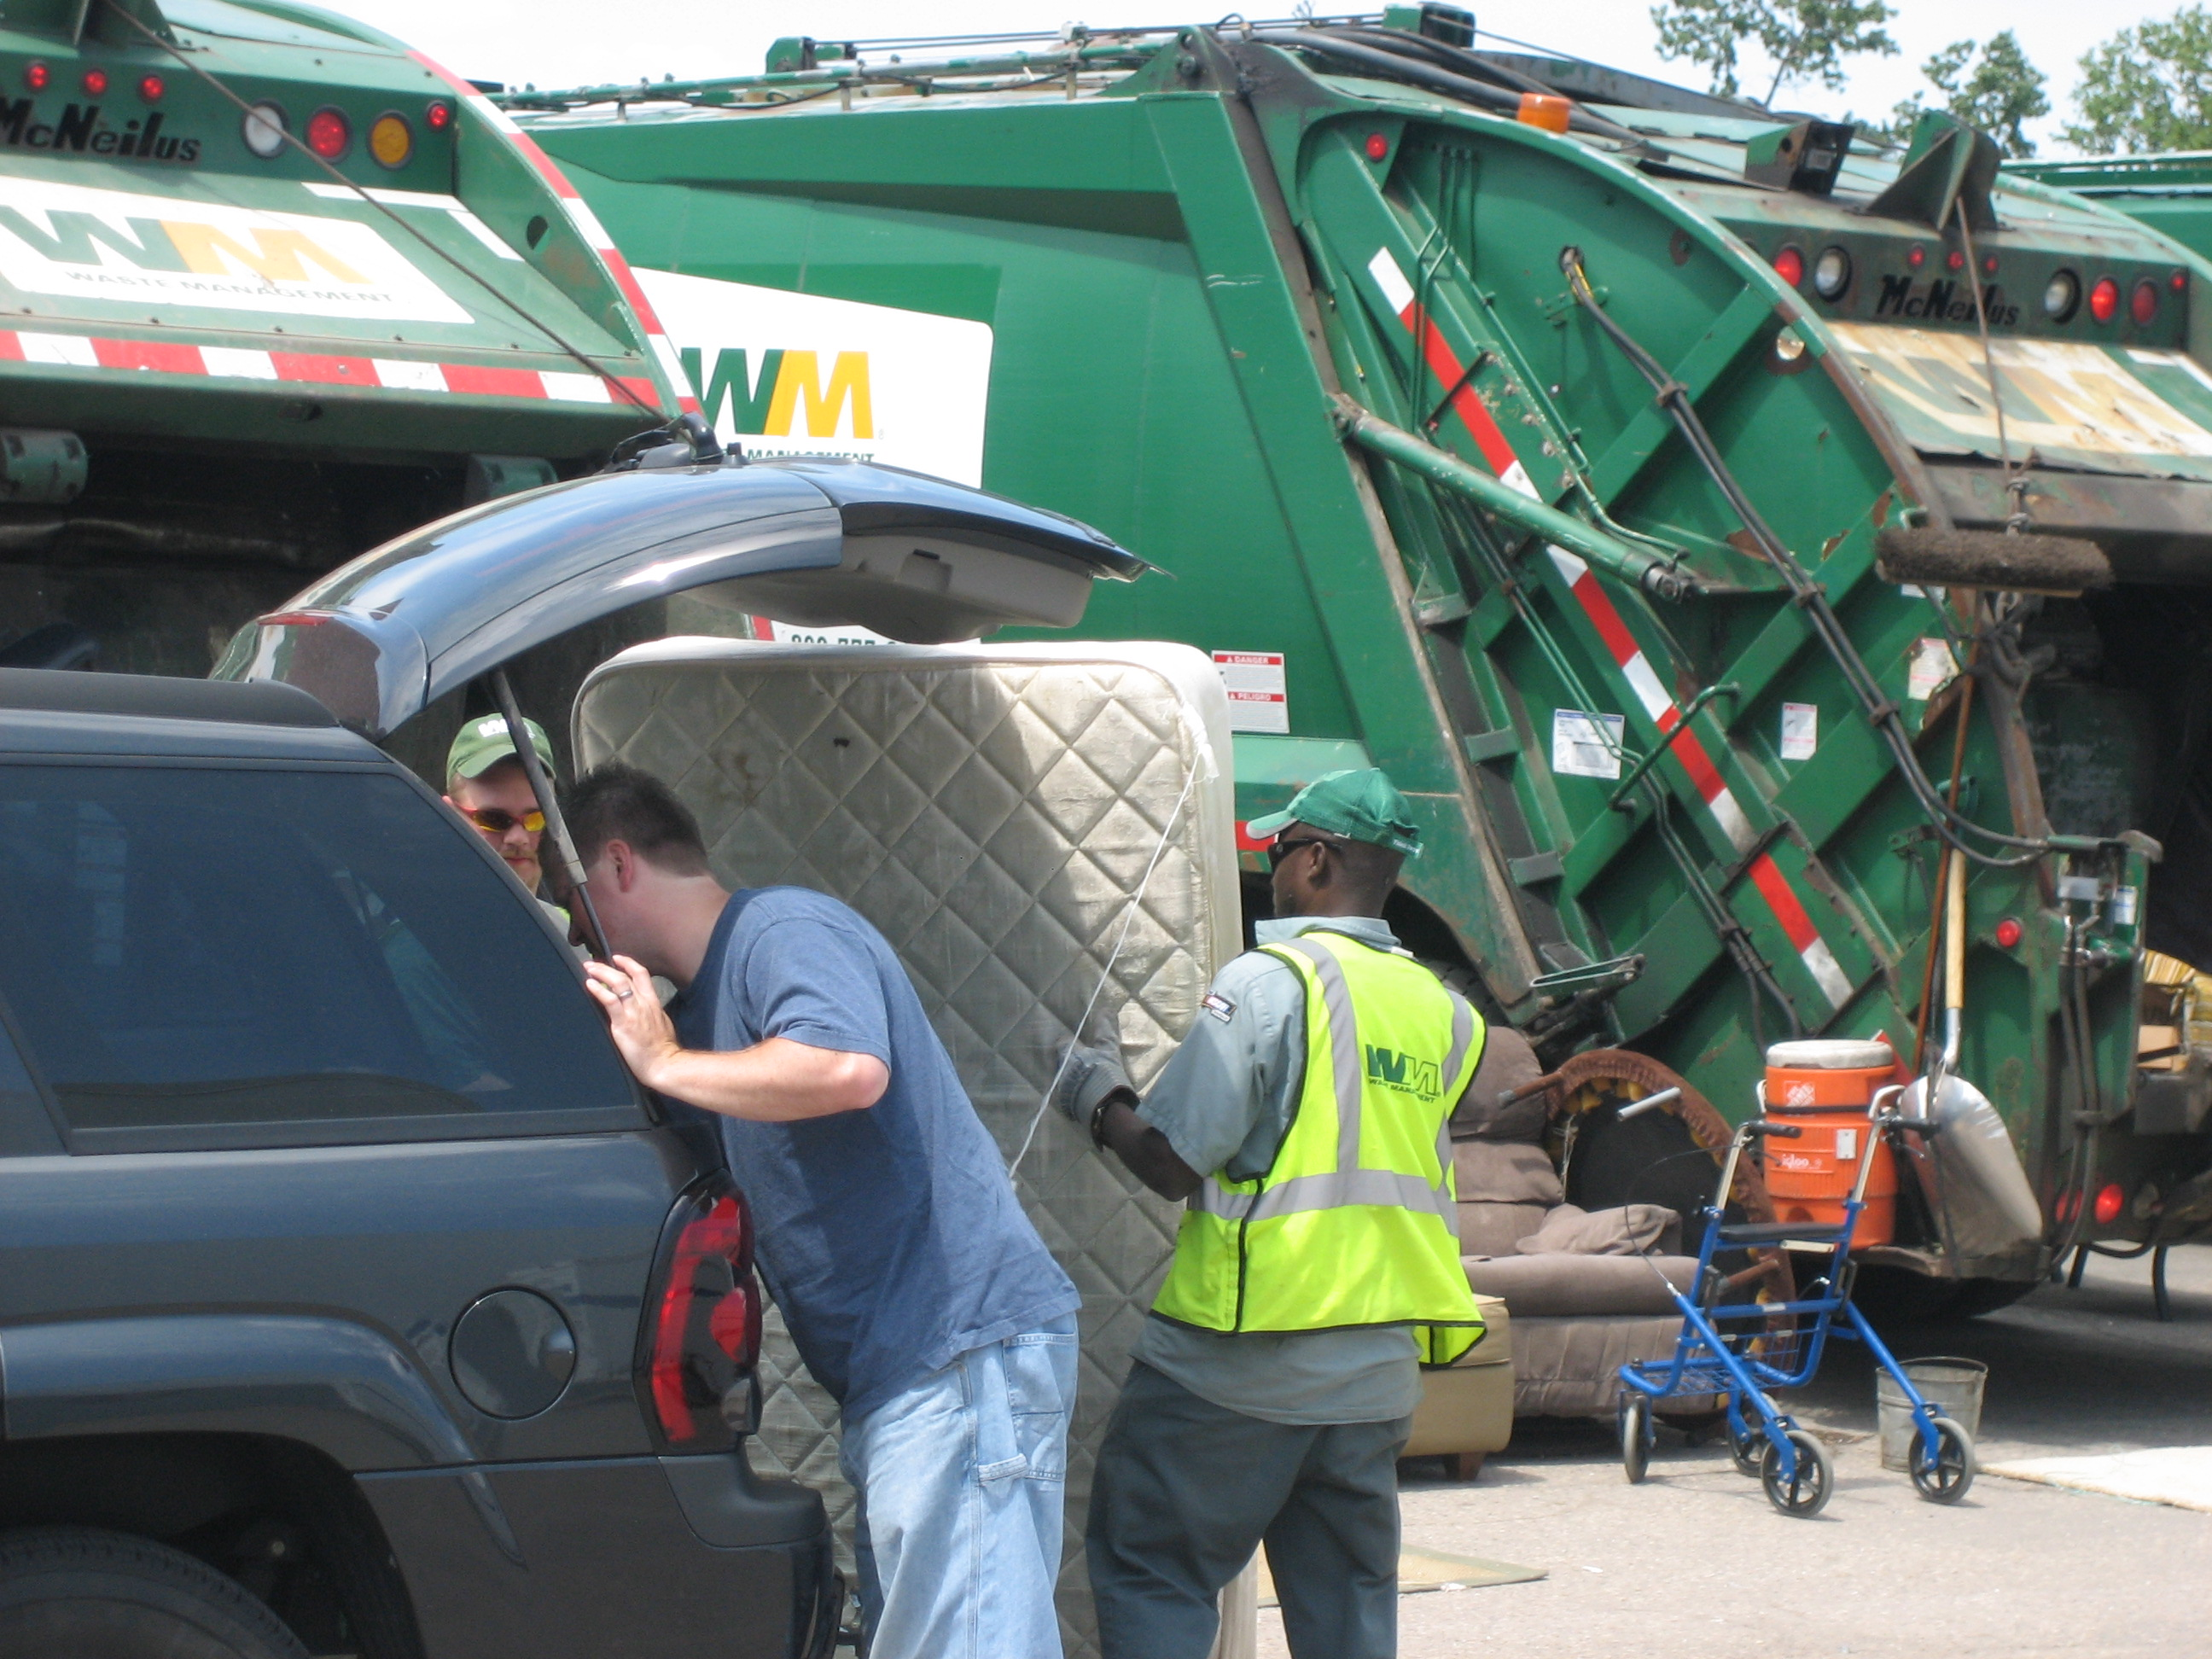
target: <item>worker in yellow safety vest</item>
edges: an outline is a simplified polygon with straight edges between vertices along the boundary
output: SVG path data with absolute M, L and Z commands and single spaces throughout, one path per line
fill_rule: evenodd
M 1078 1047 L 1064 1060 L 1053 1102 L 1157 1193 L 1187 1202 L 1170 1268 L 1140 1336 L 1094 1474 L 1087 1547 L 1104 1659 L 1204 1659 L 1218 1632 L 1217 1596 L 1264 1541 L 1294 1659 L 1384 1659 L 1395 1653 L 1398 1518 L 1395 1464 L 1420 1393 L 1419 1364 L 1449 1363 L 1480 1340 L 1483 1331 L 1459 1256 L 1449 1120 L 1481 1056 L 1486 1027 L 1473 1008 L 1405 951 L 1381 916 L 1404 859 L 1419 850 L 1409 803 L 1380 770 L 1332 772 L 1297 793 L 1285 811 L 1247 826 L 1269 846 L 1276 919 L 1258 924 L 1259 945 L 1220 971 L 1176 1053 L 1140 1101 L 1114 1053 Z

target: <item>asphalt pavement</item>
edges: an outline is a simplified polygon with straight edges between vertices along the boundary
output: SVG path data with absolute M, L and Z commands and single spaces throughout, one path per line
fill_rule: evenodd
M 1526 1422 L 1472 1484 L 1409 1474 L 1401 1501 L 1407 1547 L 1547 1569 L 1541 1581 L 1402 1596 L 1401 1652 L 1408 1659 L 1739 1659 L 1843 1655 L 2072 1659 L 2212 1655 L 2212 1514 L 1983 1475 L 1963 1503 L 1946 1509 L 1917 1499 L 1905 1475 L 1879 1468 L 1870 1363 L 1860 1350 L 1838 1344 L 1815 1383 L 1787 1405 L 1831 1445 L 1837 1492 L 1823 1515 L 1808 1522 L 1780 1516 L 1718 1444 L 1697 1447 L 1663 1428 L 1646 1483 L 1625 1482 L 1609 1422 Z M 1901 1358 L 1954 1354 L 1991 1367 L 1979 1447 L 1983 1462 L 2212 1444 L 2212 1248 L 2188 1247 L 2170 1258 L 2174 1321 L 2154 1322 L 2146 1261 L 2094 1261 L 2080 1290 L 2046 1285 L 2014 1307 L 1975 1320 L 1896 1328 L 1892 1345 Z M 1286 1655 L 1276 1614 L 1261 1612 L 1260 1654 Z

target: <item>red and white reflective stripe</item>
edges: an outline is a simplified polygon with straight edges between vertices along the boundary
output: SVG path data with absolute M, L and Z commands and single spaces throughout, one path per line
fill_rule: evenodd
M 1379 249 L 1367 268 L 1400 320 L 1413 333 L 1430 371 L 1443 386 L 1454 388 L 1449 404 L 1464 423 L 1494 473 L 1504 482 L 1534 499 L 1539 494 L 1488 408 L 1471 384 L 1463 380 L 1464 369 L 1431 319 L 1419 313 L 1413 288 L 1389 250 Z
M 1598 632 L 1648 716 L 1663 734 L 1673 732 L 1684 719 L 1681 711 L 1664 688 L 1608 596 L 1584 562 L 1554 545 L 1546 550 Z M 1852 985 L 1771 854 L 1760 852 L 1749 866 L 1750 878 L 1775 915 L 1787 939 L 1833 1006 L 1839 1008 L 1850 998 Z M 1670 747 L 1733 847 L 1743 853 L 1755 842 L 1757 834 L 1693 730 L 1674 738 Z
M 453 394 L 606 404 L 617 396 L 602 376 L 485 365 L 222 347 L 28 331 L 0 331 L 0 360 L 63 367 Z M 623 383 L 649 401 L 658 394 L 649 381 L 632 377 Z
M 556 195 L 573 224 L 606 268 L 607 275 L 634 310 L 655 361 L 684 412 L 699 412 L 699 404 L 685 389 L 687 384 L 678 355 L 626 262 L 580 195 L 550 157 L 498 106 L 434 60 L 416 51 L 410 57 L 444 80 L 465 106 L 501 133 L 532 165 Z M 658 410 L 659 394 L 656 390 L 645 398 L 646 406 Z
M 1792 945 L 1834 1008 L 1841 1008 L 1850 999 L 1853 987 L 1834 956 L 1818 932 L 1795 891 L 1770 854 L 1762 853 L 1753 861 L 1748 872 L 1753 882 L 1772 910 Z
M 1547 545 L 1550 557 L 1602 639 L 1645 713 L 1664 735 L 1681 723 L 1682 713 L 1659 678 L 1610 599 L 1583 560 L 1557 547 Z M 1740 853 L 1747 850 L 1757 838 L 1755 830 L 1694 732 L 1684 732 L 1670 746 L 1732 846 Z

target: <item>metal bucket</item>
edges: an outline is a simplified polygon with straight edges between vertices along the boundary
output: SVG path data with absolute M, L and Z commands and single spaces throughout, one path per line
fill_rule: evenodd
M 1959 1424 L 1970 1439 L 1979 1439 L 1979 1423 L 1988 1373 L 1987 1364 L 1971 1358 L 1946 1357 L 1905 1360 L 1900 1367 L 1915 1388 L 1942 1415 Z M 1915 1431 L 1911 1405 L 1887 1370 L 1875 1370 L 1877 1414 L 1881 1467 L 1891 1470 L 1908 1471 Z

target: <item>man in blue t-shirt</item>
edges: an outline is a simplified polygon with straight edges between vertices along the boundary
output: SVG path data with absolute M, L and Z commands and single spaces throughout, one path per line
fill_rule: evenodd
M 726 891 L 710 873 L 698 824 L 665 784 L 633 767 L 610 763 L 578 781 L 568 816 L 615 959 L 586 968 L 618 1047 L 640 1082 L 672 1100 L 717 1115 L 731 1167 L 752 1206 L 762 1272 L 810 1371 L 842 1406 L 842 1468 L 860 1495 L 857 1553 L 872 1659 L 1056 1659 L 1061 1651 L 1052 1595 L 1060 1564 L 1066 1435 L 1076 1385 L 1078 1294 L 1021 1210 L 998 1150 L 974 1109 L 905 973 L 877 930 L 842 902 L 797 887 Z M 665 1013 L 651 989 L 656 974 L 680 992 Z

